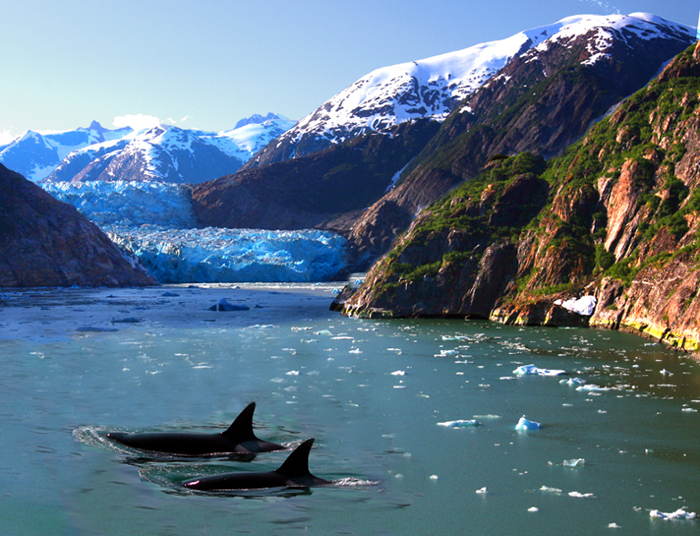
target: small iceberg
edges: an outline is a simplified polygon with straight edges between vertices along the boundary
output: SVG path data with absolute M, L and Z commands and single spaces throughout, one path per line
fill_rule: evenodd
M 541 424 L 537 422 L 528 420 L 523 415 L 519 420 L 516 426 L 515 425 L 515 430 L 521 431 L 536 430 L 541 428 Z
M 669 513 L 665 513 L 655 509 L 651 510 L 650 517 L 662 519 L 667 520 L 688 520 L 696 518 L 696 512 L 687 512 L 684 507 L 683 507 L 673 512 Z
M 513 371 L 513 373 L 520 376 L 527 375 L 557 376 L 561 375 L 566 374 L 566 370 L 557 370 L 543 369 L 536 367 L 533 363 L 528 365 L 524 365 L 517 368 Z
M 441 426 L 452 428 L 458 428 L 473 427 L 481 425 L 477 419 L 473 419 L 469 420 L 462 420 L 448 421 L 436 423 Z
M 580 386 L 586 383 L 585 380 L 584 380 L 580 378 L 576 377 L 574 378 L 570 378 L 566 380 L 560 380 L 560 384 L 565 384 L 571 386 Z
M 563 466 L 568 467 L 580 467 L 585 465 L 585 460 L 584 458 L 580 458 L 578 459 L 564 460 L 563 462 Z
M 583 391 L 604 392 L 612 390 L 608 387 L 604 387 L 594 384 L 587 384 L 585 385 L 581 385 L 576 388 L 577 391 Z
M 391 372 L 391 375 L 398 376 L 404 376 L 407 374 L 406 371 L 402 370 L 397 370 L 393 372 Z

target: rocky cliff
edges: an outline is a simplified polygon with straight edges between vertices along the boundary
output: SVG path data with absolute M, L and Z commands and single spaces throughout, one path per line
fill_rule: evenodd
M 345 144 L 335 145 L 322 152 L 270 165 L 264 168 L 247 170 L 196 186 L 192 190 L 193 207 L 202 225 L 235 228 L 298 229 L 318 227 L 343 232 L 349 229 L 362 211 L 392 187 L 392 179 L 422 148 L 438 129 L 438 123 L 428 120 L 418 120 L 398 125 L 383 135 L 360 136 Z
M 634 331 L 688 350 L 700 350 L 700 332 L 696 321 L 700 312 L 700 134 L 700 48 L 692 47 L 674 59 L 648 87 L 634 94 L 560 157 L 548 161 L 526 152 L 514 157 L 493 156 L 474 180 L 469 180 L 438 203 L 423 211 L 387 256 L 373 267 L 361 288 L 338 305 L 345 314 L 371 316 L 443 316 L 482 317 L 510 323 L 550 325 L 589 325 Z M 594 315 L 586 318 L 562 308 L 557 301 L 586 294 L 598 298 Z
M 687 47 L 692 41 L 689 35 L 682 32 L 649 36 L 631 27 L 623 26 L 609 33 L 598 28 L 591 28 L 586 32 L 557 36 L 515 58 L 468 98 L 444 121 L 439 132 L 403 172 L 397 186 L 377 201 L 357 223 L 350 239 L 357 248 L 373 255 L 384 253 L 395 236 L 392 231 L 398 221 L 409 221 L 421 210 L 464 181 L 474 178 L 488 159 L 496 155 L 512 155 L 531 150 L 546 157 L 559 155 L 614 105 L 649 82 L 664 63 Z M 385 205 L 391 206 L 392 219 L 375 218 Z
M 56 200 L 38 186 L 0 164 L 0 280 L 0 287 L 89 286 L 139 286 L 158 285 L 157 281 L 140 266 L 127 260 L 106 235 L 71 206 Z

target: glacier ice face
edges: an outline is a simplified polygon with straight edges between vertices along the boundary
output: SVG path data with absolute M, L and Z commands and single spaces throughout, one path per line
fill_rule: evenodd
M 339 235 L 324 231 L 277 231 L 240 229 L 196 228 L 196 219 L 190 203 L 189 189 L 185 186 L 159 182 L 112 182 L 94 181 L 81 183 L 49 182 L 43 184 L 44 189 L 58 199 L 74 206 L 106 232 L 122 251 L 133 256 L 162 283 L 233 282 L 255 281 L 266 282 L 310 282 L 330 280 L 346 267 L 345 253 L 347 241 Z
M 330 280 L 345 268 L 345 239 L 333 233 L 315 230 L 283 231 L 208 228 L 204 229 L 167 229 L 149 225 L 138 227 L 109 226 L 105 229 L 112 240 L 123 250 L 136 256 L 144 267 L 162 283 L 213 282 L 309 282 Z

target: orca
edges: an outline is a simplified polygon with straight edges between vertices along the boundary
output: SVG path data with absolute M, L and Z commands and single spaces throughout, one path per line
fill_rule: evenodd
M 243 410 L 226 431 L 212 434 L 159 432 L 145 433 L 129 433 L 111 432 L 106 434 L 108 438 L 129 447 L 141 450 L 179 456 L 197 456 L 245 455 L 286 449 L 281 445 L 258 439 L 253 432 L 252 421 L 256 405 L 253 401 Z
M 187 489 L 192 490 L 211 492 L 222 491 L 241 491 L 274 488 L 304 488 L 327 485 L 333 483 L 317 477 L 309 473 L 308 464 L 309 453 L 314 441 L 313 437 L 305 441 L 295 449 L 278 469 L 268 472 L 245 472 L 225 473 L 208 476 L 203 476 L 181 482 L 180 485 Z

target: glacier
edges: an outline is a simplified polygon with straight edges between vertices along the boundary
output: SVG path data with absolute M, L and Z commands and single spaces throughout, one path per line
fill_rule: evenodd
M 190 203 L 189 187 L 182 185 L 158 182 L 124 181 L 108 182 L 95 181 L 82 183 L 48 182 L 42 184 L 43 188 L 56 198 L 72 205 L 103 230 L 127 256 L 133 256 L 163 284 L 218 282 L 316 282 L 333 280 L 346 269 L 346 241 L 342 236 L 331 232 L 315 230 L 281 231 L 248 229 L 197 228 L 197 220 Z
M 344 255 L 346 239 L 331 232 L 314 230 L 290 231 L 276 231 L 253 229 L 230 229 L 212 228 L 175 230 L 146 225 L 136 228 L 132 227 L 110 226 L 105 229 L 108 235 L 122 251 L 136 256 L 144 267 L 162 283 L 221 282 L 317 282 L 334 279 L 345 267 Z

